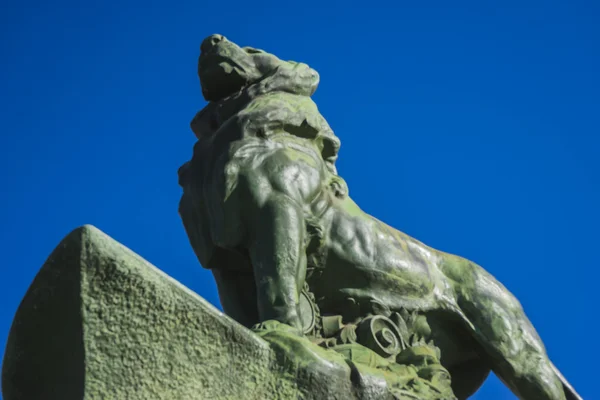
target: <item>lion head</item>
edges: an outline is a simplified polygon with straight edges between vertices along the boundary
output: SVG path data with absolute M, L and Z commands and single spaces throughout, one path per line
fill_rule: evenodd
M 269 53 L 250 47 L 241 47 L 228 40 L 224 36 L 216 34 L 205 38 L 201 45 L 201 52 L 198 63 L 198 73 L 204 98 L 210 102 L 220 101 L 248 86 L 261 81 L 277 72 L 281 79 L 270 83 L 279 87 L 262 87 L 264 91 L 280 90 L 308 96 L 313 94 L 319 84 L 319 76 L 316 71 L 304 64 L 291 61 L 284 61 Z M 255 89 L 261 90 L 260 84 Z

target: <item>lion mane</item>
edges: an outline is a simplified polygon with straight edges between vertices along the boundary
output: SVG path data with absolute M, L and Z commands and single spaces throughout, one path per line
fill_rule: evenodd
M 347 186 L 337 174 L 335 164 L 340 146 L 340 142 L 310 97 L 315 91 L 319 82 L 319 74 L 305 63 L 277 60 L 277 66 L 258 80 L 241 87 L 239 91 L 220 100 L 209 102 L 192 120 L 190 126 L 198 140 L 194 147 L 193 159 L 179 169 L 179 181 L 184 190 L 179 210 L 196 254 L 204 267 L 211 268 L 211 260 L 215 251 L 214 246 L 225 241 L 235 241 L 243 228 L 224 231 L 226 226 L 238 226 L 238 210 L 223 205 L 237 184 L 237 171 L 234 163 L 228 162 L 243 152 L 253 152 L 257 162 L 276 146 L 317 149 L 330 175 L 330 185 L 347 194 Z M 307 248 L 310 264 L 321 264 L 318 260 L 323 236 L 318 216 L 306 215 Z M 217 196 L 206 187 L 217 181 L 224 181 L 226 187 L 219 188 Z

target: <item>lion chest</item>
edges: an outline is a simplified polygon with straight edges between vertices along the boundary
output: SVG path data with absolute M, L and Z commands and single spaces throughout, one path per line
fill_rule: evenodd
M 247 138 L 234 145 L 234 156 L 224 165 L 223 186 L 225 190 L 224 195 L 225 199 L 243 199 L 259 205 L 267 201 L 269 197 L 275 194 L 282 194 L 294 200 L 302 207 L 309 204 L 317 195 L 323 186 L 325 171 L 325 165 L 319 154 L 308 141 L 295 140 L 282 133 L 269 139 Z

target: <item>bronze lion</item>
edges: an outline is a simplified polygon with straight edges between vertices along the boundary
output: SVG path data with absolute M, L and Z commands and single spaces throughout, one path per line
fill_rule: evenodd
M 310 97 L 319 84 L 319 74 L 305 64 L 281 60 L 271 54 L 249 47 L 242 48 L 219 35 L 212 35 L 202 42 L 198 71 L 204 97 L 210 102 L 192 121 L 192 128 L 198 138 L 192 159 L 179 169 L 180 183 L 184 190 L 179 211 L 193 248 L 201 264 L 213 272 L 225 312 L 247 327 L 274 320 L 307 333 L 313 328 L 300 304 L 308 298 L 326 323 L 331 316 L 339 316 L 339 321 L 352 323 L 373 315 L 396 316 L 399 324 L 404 326 L 409 315 L 420 315 L 424 322 L 412 331 L 432 341 L 441 352 L 441 364 L 449 371 L 456 396 L 466 398 L 482 384 L 490 370 L 494 371 L 516 395 L 523 399 L 548 400 L 578 399 L 579 397 L 550 361 L 541 340 L 515 297 L 485 270 L 469 260 L 433 249 L 363 212 L 348 195 L 348 188 L 335 169 L 340 143 Z

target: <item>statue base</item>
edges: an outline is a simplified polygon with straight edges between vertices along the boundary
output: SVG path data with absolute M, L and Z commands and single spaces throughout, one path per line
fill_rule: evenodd
M 92 226 L 83 226 L 73 231 L 57 246 L 32 283 L 15 316 L 8 340 L 2 371 L 2 391 L 5 400 L 54 399 L 66 400 L 113 399 L 299 399 L 454 399 L 453 394 L 443 393 L 419 378 L 417 370 L 389 371 L 377 365 L 381 360 L 372 358 L 371 365 L 360 360 L 372 356 L 358 345 L 336 350 L 325 349 L 285 329 L 264 329 L 254 333 L 226 316 L 200 297 L 153 266 L 136 254 Z

